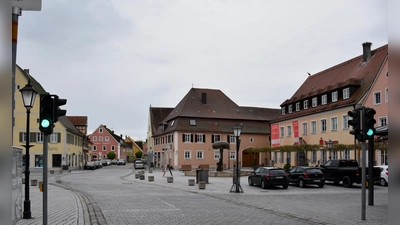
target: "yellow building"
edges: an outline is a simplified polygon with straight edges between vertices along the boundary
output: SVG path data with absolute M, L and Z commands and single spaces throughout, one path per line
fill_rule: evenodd
M 29 143 L 31 146 L 29 150 L 30 155 L 29 160 L 30 168 L 43 168 L 43 144 L 44 134 L 39 129 L 40 94 L 47 93 L 43 87 L 29 74 L 29 70 L 23 70 L 17 65 L 15 79 L 15 94 L 14 92 L 15 105 L 14 114 L 13 145 L 18 147 L 26 145 L 27 121 L 27 111 L 24 106 L 20 90 L 29 82 L 38 94 L 36 97 L 33 107 L 30 111 L 29 136 Z M 78 130 L 75 127 L 66 116 L 62 116 L 55 125 L 53 133 L 48 138 L 48 169 L 63 168 L 77 169 L 83 167 L 83 141 L 84 135 Z M 23 147 L 23 162 L 25 162 L 26 149 Z
M 130 146 L 130 149 L 127 149 L 127 161 L 130 162 L 135 158 L 136 158 L 136 152 L 140 152 L 139 151 L 143 153 L 143 151 L 130 136 L 126 136 L 125 140 L 124 140 L 127 145 Z

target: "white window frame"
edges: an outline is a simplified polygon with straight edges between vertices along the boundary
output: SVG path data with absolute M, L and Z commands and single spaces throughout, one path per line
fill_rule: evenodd
M 288 113 L 292 113 L 292 105 L 289 105 L 288 108 Z
M 199 160 L 203 160 L 204 158 L 204 151 L 202 150 L 197 150 L 196 153 L 196 159 Z
M 109 137 L 107 135 L 105 138 L 105 141 L 109 142 L 107 141 L 109 141 Z
M 287 163 L 291 164 L 292 157 L 292 153 L 291 155 L 292 152 L 287 152 Z
M 99 130 L 99 133 L 103 133 L 103 129 L 101 127 Z
M 284 163 L 284 152 L 280 152 L 280 157 L 279 161 L 280 163 Z
M 285 115 L 285 107 L 282 107 L 281 110 L 281 114 L 284 115 Z
M 184 150 L 184 159 L 186 160 L 190 160 L 191 158 L 191 150 Z
M 111 151 L 115 151 L 115 146 L 113 144 L 111 147 Z
M 382 126 L 387 125 L 387 117 L 385 116 L 381 117 L 379 117 L 378 120 L 378 126 Z M 385 121 L 385 123 L 382 122 Z
M 232 144 L 236 144 L 236 137 L 233 135 L 229 135 L 229 143 Z
M 344 88 L 343 91 L 343 99 L 348 99 L 350 96 L 350 92 L 349 88 Z
M 332 91 L 332 102 L 334 102 L 338 101 L 338 91 L 334 91 L 333 93 Z
M 315 98 L 312 98 L 312 107 L 317 107 L 318 105 L 317 101 L 317 97 L 313 97 Z
M 304 100 L 303 104 L 303 108 L 306 109 L 308 109 L 308 100 Z
M 338 117 L 331 117 L 331 122 L 330 127 L 331 125 L 331 131 L 337 131 L 338 129 Z
M 280 138 L 284 138 L 285 137 L 284 134 L 285 133 L 284 128 L 282 125 L 280 128 Z
M 344 150 L 343 155 L 344 153 L 344 159 L 348 160 L 349 158 L 350 160 L 350 150 Z
M 99 139 L 99 141 L 103 141 L 103 136 L 100 136 Z
M 297 102 L 296 105 L 296 111 L 300 111 L 300 102 Z
M 379 91 L 375 92 L 373 94 L 373 104 L 376 105 L 380 105 L 382 101 L 381 100 L 381 92 Z
M 291 125 L 288 125 L 287 128 L 287 137 L 291 137 L 292 136 L 292 132 Z
M 44 134 L 41 132 L 37 132 L 36 135 L 36 142 L 38 143 L 42 143 L 44 139 Z
M 58 133 L 52 133 L 49 137 L 49 142 L 52 143 L 57 143 L 58 141 Z
M 236 159 L 236 152 L 234 151 L 230 151 L 229 155 L 230 153 L 230 158 L 231 160 Z
M 311 121 L 310 124 L 311 130 L 311 134 L 316 134 L 317 132 L 317 121 L 313 120 L 315 121 Z
M 302 125 L 302 131 L 303 133 L 301 134 L 306 135 L 308 134 L 308 123 L 307 122 L 303 122 Z
M 219 160 L 220 158 L 220 150 L 219 149 L 217 150 L 214 149 L 214 160 Z
M 93 147 L 92 151 L 97 151 L 97 146 L 95 145 L 93 145 Z
M 219 134 L 214 134 L 214 143 L 220 141 L 221 141 L 221 135 Z
M 185 139 L 184 140 L 185 143 L 191 143 L 191 134 L 184 134 Z
M 93 136 L 93 141 L 97 141 L 97 136 Z
M 203 136 L 205 134 L 196 134 L 197 143 L 204 143 Z
M 327 103 L 327 94 L 325 94 L 321 96 L 321 105 L 326 105 Z
M 317 161 L 317 151 L 312 151 L 311 154 L 311 161 L 312 163 L 316 163 Z
M 327 131 L 327 119 L 325 118 L 323 119 L 321 119 L 320 122 L 320 132 L 322 133 L 326 133 Z
M 102 145 L 102 151 L 107 151 L 107 146 L 106 145 Z
M 349 123 L 348 125 L 349 117 L 348 115 L 343 115 L 342 118 L 342 129 L 344 130 L 348 130 L 349 128 Z

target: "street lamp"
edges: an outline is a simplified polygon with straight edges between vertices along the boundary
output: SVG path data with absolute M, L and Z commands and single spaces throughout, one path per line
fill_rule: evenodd
M 23 100 L 24 107 L 26 108 L 27 119 L 26 130 L 26 144 L 23 146 L 26 148 L 25 163 L 25 195 L 24 206 L 23 219 L 31 219 L 31 208 L 29 196 L 29 181 L 30 171 L 29 169 L 30 165 L 30 161 L 29 148 L 34 145 L 30 145 L 30 111 L 33 106 L 37 93 L 33 87 L 30 83 L 30 80 L 28 80 L 28 84 L 20 90 Z
M 240 140 L 239 138 L 242 130 L 242 126 L 241 126 L 237 124 L 237 125 L 233 127 L 234 134 L 236 138 L 236 172 L 234 177 L 233 175 L 233 184 L 230 190 L 230 192 L 241 193 L 243 193 L 243 190 L 241 186 L 240 185 L 240 177 L 239 158 L 239 154 Z M 235 175 L 236 177 L 236 183 L 235 180 Z
M 329 150 L 329 160 L 331 160 L 332 156 L 331 147 L 332 149 L 333 143 L 330 138 L 329 141 L 327 143 L 327 147 Z

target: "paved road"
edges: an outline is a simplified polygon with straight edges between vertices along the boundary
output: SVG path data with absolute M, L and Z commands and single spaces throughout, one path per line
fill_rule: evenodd
M 55 188 L 65 187 L 70 191 L 65 191 L 68 196 L 60 196 L 60 198 L 83 202 L 81 209 L 75 209 L 84 213 L 75 213 L 74 222 L 62 223 L 58 224 L 87 224 L 108 224 L 112 225 L 123 224 L 246 224 L 326 224 L 388 224 L 388 187 L 375 186 L 374 206 L 367 206 L 366 221 L 361 220 L 361 187 L 347 188 L 328 184 L 323 188 L 314 187 L 300 188 L 292 186 L 285 190 L 280 188 L 264 189 L 248 185 L 245 176 L 241 181 L 244 193 L 229 193 L 232 183 L 232 178 L 210 177 L 205 189 L 199 189 L 197 185 L 193 186 L 188 186 L 188 179 L 194 179 L 194 177 L 185 177 L 182 172 L 173 171 L 173 183 L 167 183 L 168 172 L 164 177 L 162 171 L 157 170 L 152 173 L 146 171 L 144 180 L 136 179 L 135 175 L 138 171 L 133 170 L 131 165 L 124 166 L 111 166 L 92 171 L 74 171 L 70 173 L 59 175 L 53 175 L 48 181 L 53 180 L 56 186 L 49 185 Z M 148 181 L 148 176 L 154 176 L 154 182 Z

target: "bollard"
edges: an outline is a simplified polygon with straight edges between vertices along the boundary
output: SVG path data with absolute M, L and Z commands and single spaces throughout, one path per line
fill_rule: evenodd
M 189 179 L 188 182 L 189 187 L 190 186 L 194 186 L 195 182 L 195 180 L 193 179 Z
M 149 182 L 154 181 L 154 176 L 148 176 L 148 181 L 151 181 Z
M 22 178 L 22 184 L 25 184 L 25 178 Z
M 140 180 L 144 180 L 145 179 L 145 175 L 141 174 L 140 176 Z
M 173 183 L 173 177 L 167 177 L 167 182 L 169 183 Z
M 149 173 L 152 173 L 154 171 L 151 169 L 150 168 Z
M 37 179 L 31 179 L 31 186 L 37 186 Z
M 59 173 L 62 174 L 63 172 L 62 168 L 61 170 L 60 168 Z
M 205 189 L 206 188 L 206 184 L 205 181 L 199 181 L 199 186 L 198 184 L 199 189 Z
M 43 182 L 41 181 L 39 181 L 39 188 L 40 192 L 43 192 Z
M 54 174 L 54 170 L 50 170 L 50 174 Z
M 140 174 L 135 174 L 135 178 L 138 179 L 140 178 Z
M 71 169 L 68 169 L 68 173 L 71 173 Z

